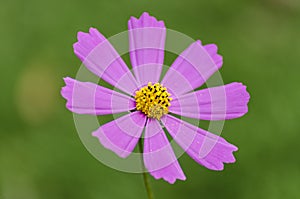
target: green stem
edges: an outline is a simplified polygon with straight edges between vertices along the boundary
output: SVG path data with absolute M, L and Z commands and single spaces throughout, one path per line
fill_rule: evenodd
M 149 180 L 147 172 L 146 172 L 143 160 L 143 145 L 141 137 L 139 140 L 139 148 L 141 155 L 141 159 L 143 170 L 143 177 L 144 183 L 148 197 L 148 199 L 154 199 Z

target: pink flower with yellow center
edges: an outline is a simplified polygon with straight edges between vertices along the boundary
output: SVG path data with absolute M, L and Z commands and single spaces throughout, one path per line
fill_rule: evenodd
M 115 91 L 90 82 L 81 82 L 69 77 L 64 79 L 66 86 L 62 88 L 61 94 L 67 101 L 66 107 L 71 111 L 78 114 L 105 115 L 127 112 L 127 114 L 103 125 L 91 134 L 98 138 L 101 144 L 123 158 L 128 157 L 134 149 L 144 132 L 143 158 L 145 167 L 153 177 L 157 179 L 162 178 L 170 183 L 174 183 L 178 179 L 182 180 L 186 179 L 165 133 L 164 128 L 186 153 L 198 163 L 211 170 L 223 170 L 225 163 L 232 163 L 236 161 L 232 153 L 238 149 L 223 138 L 200 128 L 180 119 L 175 115 L 204 120 L 226 120 L 241 117 L 248 111 L 247 105 L 250 97 L 244 85 L 236 82 L 221 86 L 194 91 L 205 83 L 214 73 L 220 69 L 223 63 L 222 57 L 217 52 L 217 46 L 213 44 L 203 45 L 199 40 L 193 43 L 179 55 L 160 82 L 164 58 L 164 48 L 166 36 L 166 29 L 163 21 L 158 21 L 146 12 L 138 19 L 132 17 L 128 20 L 130 57 L 133 73 L 129 69 L 118 53 L 105 37 L 94 28 L 90 28 L 89 33 L 78 32 L 78 41 L 74 45 L 74 52 L 89 70 L 122 92 Z

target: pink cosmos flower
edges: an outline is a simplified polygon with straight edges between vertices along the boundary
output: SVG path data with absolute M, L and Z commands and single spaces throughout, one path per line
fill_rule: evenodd
M 130 57 L 134 75 L 133 75 L 120 56 L 106 38 L 94 28 L 90 28 L 89 33 L 78 32 L 78 41 L 74 45 L 74 52 L 89 70 L 123 92 L 114 91 L 90 82 L 81 82 L 68 77 L 64 79 L 66 86 L 62 88 L 61 94 L 67 101 L 66 106 L 70 111 L 80 114 L 103 115 L 127 112 L 126 115 L 103 125 L 92 134 L 97 137 L 102 145 L 116 153 L 119 157 L 126 158 L 132 152 L 144 132 L 144 146 L 143 153 L 144 165 L 151 175 L 157 179 L 162 178 L 170 183 L 174 183 L 178 179 L 182 180 L 186 179 L 163 129 L 165 128 L 173 138 L 184 150 L 190 156 L 198 163 L 211 170 L 223 170 L 225 163 L 234 163 L 235 159 L 232 153 L 237 150 L 237 147 L 229 143 L 225 139 L 182 120 L 174 115 L 178 115 L 201 120 L 224 120 L 237 118 L 242 116 L 248 111 L 247 104 L 250 97 L 243 83 L 233 83 L 221 86 L 195 91 L 193 90 L 199 87 L 222 66 L 222 57 L 217 52 L 217 48 L 215 44 L 202 45 L 200 41 L 196 41 L 183 51 L 170 67 L 160 83 L 160 78 L 164 60 L 164 49 L 166 34 L 166 29 L 163 21 L 158 21 L 146 12 L 138 19 L 132 17 L 128 20 Z

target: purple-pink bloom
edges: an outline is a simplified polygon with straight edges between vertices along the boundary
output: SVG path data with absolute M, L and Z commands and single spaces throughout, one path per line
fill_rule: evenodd
M 199 40 L 193 43 L 179 55 L 159 83 L 164 60 L 164 48 L 166 36 L 166 29 L 163 21 L 159 21 L 147 13 L 143 13 L 139 19 L 132 17 L 128 20 L 130 57 L 133 70 L 133 75 L 114 48 L 105 37 L 94 28 L 90 28 L 89 33 L 78 32 L 78 41 L 74 45 L 74 52 L 89 70 L 124 93 L 112 90 L 90 82 L 81 82 L 69 77 L 64 79 L 66 86 L 62 88 L 61 94 L 67 101 L 66 107 L 72 112 L 80 114 L 102 115 L 128 112 L 128 114 L 105 124 L 91 134 L 97 137 L 102 145 L 116 153 L 120 157 L 125 158 L 132 153 L 144 130 L 144 143 L 143 156 L 145 167 L 154 178 L 158 179 L 162 178 L 170 183 L 174 183 L 177 179 L 185 180 L 186 178 L 179 164 L 163 128 L 167 130 L 179 146 L 183 148 L 186 153 L 198 163 L 211 170 L 223 170 L 225 163 L 232 163 L 236 161 L 232 153 L 238 149 L 223 138 L 175 117 L 174 115 L 178 115 L 201 120 L 226 120 L 240 117 L 247 113 L 248 109 L 247 105 L 250 97 L 244 85 L 236 82 L 221 86 L 194 91 L 205 83 L 214 73 L 220 69 L 223 63 L 222 56 L 217 53 L 217 46 L 213 44 L 203 45 Z M 158 94 L 152 91 L 153 87 L 146 89 L 149 82 L 162 86 Z M 152 101 L 167 98 L 170 103 L 170 107 L 161 101 L 153 106 Z M 138 109 L 138 104 L 144 109 L 150 110 L 148 114 Z M 142 87 L 148 91 L 143 100 L 143 92 Z M 137 101 L 138 91 L 141 97 L 141 103 Z M 166 94 L 171 93 L 172 99 Z M 158 112 L 164 108 L 166 111 Z

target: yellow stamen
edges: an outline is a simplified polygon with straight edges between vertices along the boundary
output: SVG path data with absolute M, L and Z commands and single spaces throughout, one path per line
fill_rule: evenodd
M 136 109 L 141 111 L 148 116 L 148 117 L 153 118 L 160 120 L 161 117 L 169 112 L 168 107 L 171 105 L 170 102 L 173 99 L 170 97 L 170 93 L 167 92 L 167 89 L 160 84 L 156 82 L 153 86 L 151 82 L 149 82 L 148 85 L 142 88 L 138 91 L 136 91 L 135 99 L 136 101 Z

